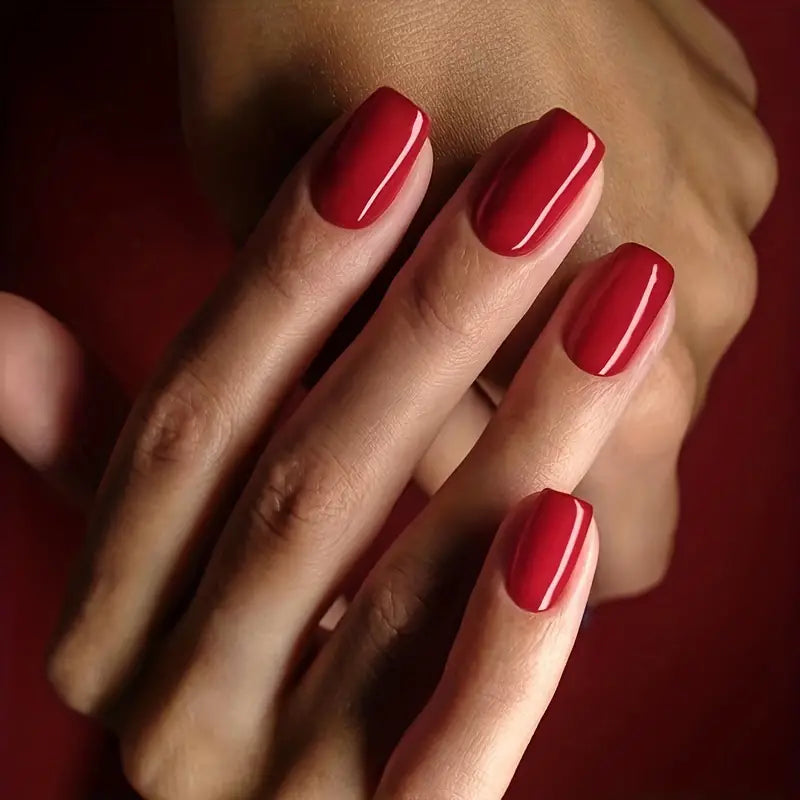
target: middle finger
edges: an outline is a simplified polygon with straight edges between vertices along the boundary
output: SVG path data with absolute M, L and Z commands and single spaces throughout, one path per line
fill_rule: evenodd
M 601 195 L 603 146 L 583 124 L 561 110 L 501 138 L 438 216 L 367 326 L 268 446 L 225 528 L 194 601 L 158 666 L 155 685 L 127 741 L 128 763 L 149 764 L 138 776 L 145 788 L 174 769 L 174 742 L 181 742 L 180 759 L 204 774 L 211 798 L 246 791 L 238 781 L 258 772 L 250 744 L 268 734 L 270 700 L 288 676 L 310 626 L 316 623 L 336 586 L 388 512 L 442 423 L 525 312 L 585 227 Z

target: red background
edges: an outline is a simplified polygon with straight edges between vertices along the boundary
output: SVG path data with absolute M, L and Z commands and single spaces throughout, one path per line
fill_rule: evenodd
M 796 311 L 800 290 L 799 239 L 796 210 L 800 197 L 798 41 L 800 9 L 798 0 L 718 0 L 712 4 L 742 38 L 761 82 L 760 112 L 778 147 L 782 175 L 777 200 L 755 236 L 760 259 L 760 296 L 752 319 L 718 371 L 701 425 L 691 435 L 682 461 L 683 513 L 674 562 L 665 585 L 645 598 L 604 606 L 582 634 L 559 693 L 518 775 L 516 796 L 546 798 L 787 798 L 798 796 L 800 640 L 800 495 L 794 454 L 800 425 L 800 347 Z M 175 97 L 173 34 L 168 4 L 28 4 L 8 28 L 7 126 L 2 153 L 1 286 L 33 298 L 77 331 L 132 388 L 139 384 L 167 340 L 213 284 L 228 258 L 226 241 L 196 192 L 182 151 Z M 67 564 L 81 536 L 81 520 L 50 495 L 7 450 L 0 449 L 0 797 L 27 800 L 121 797 L 112 746 L 96 729 L 60 707 L 42 677 L 43 650 L 63 588 Z

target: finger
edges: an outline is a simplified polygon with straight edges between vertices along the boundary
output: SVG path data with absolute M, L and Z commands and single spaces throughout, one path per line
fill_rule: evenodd
M 128 407 L 127 399 L 116 382 L 63 325 L 38 306 L 18 296 L 0 292 L 0 436 L 22 459 L 81 507 L 87 508 L 99 482 Z
M 592 507 L 571 495 L 546 490 L 522 501 L 511 511 L 499 531 L 473 591 L 442 676 L 432 696 L 391 757 L 376 795 L 376 800 L 413 797 L 489 800 L 502 798 L 524 752 L 552 698 L 571 651 L 585 608 L 597 557 L 597 535 L 592 522 Z
M 255 772 L 251 763 L 233 768 L 242 742 L 263 732 L 263 710 L 290 673 L 308 634 L 344 575 L 378 529 L 434 435 L 575 242 L 593 212 L 601 190 L 601 144 L 582 123 L 561 110 L 536 124 L 524 126 L 499 142 L 437 217 L 366 327 L 268 445 L 224 532 L 189 612 L 170 643 L 169 655 L 158 668 L 166 683 L 149 702 L 159 721 L 147 750 L 158 753 L 161 743 L 190 734 L 195 762 L 216 766 L 222 782 Z M 217 687 L 230 686 L 223 699 Z
M 379 89 L 346 122 L 330 129 L 288 178 L 232 270 L 201 312 L 172 348 L 151 385 L 138 400 L 126 424 L 102 484 L 90 527 L 88 549 L 49 664 L 52 681 L 70 705 L 91 713 L 114 697 L 134 670 L 143 648 L 191 578 L 240 468 L 317 350 L 398 244 L 426 189 L 432 163 L 425 114 L 408 100 L 390 89 Z
M 298 791 L 320 779 L 335 790 L 356 791 L 348 782 L 369 763 L 382 763 L 437 677 L 451 636 L 487 547 L 486 531 L 495 530 L 508 509 L 525 496 L 548 486 L 571 492 L 588 470 L 667 339 L 674 315 L 671 297 L 672 269 L 660 256 L 639 245 L 626 245 L 580 273 L 524 362 L 497 412 L 470 454 L 404 534 L 398 538 L 366 580 L 329 643 L 303 681 L 289 713 L 298 726 L 312 729 L 315 757 L 299 759 L 287 781 L 298 781 Z M 368 745 L 361 739 L 364 730 L 370 732 Z
M 461 399 L 458 404 L 451 412 L 439 430 L 435 438 L 414 470 L 415 481 L 427 494 L 432 496 L 456 469 L 476 443 L 489 422 L 495 405 L 474 385 Z

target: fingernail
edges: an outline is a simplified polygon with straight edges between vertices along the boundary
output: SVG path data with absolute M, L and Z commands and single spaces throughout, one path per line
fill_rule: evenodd
M 403 185 L 427 136 L 430 120 L 423 111 L 403 95 L 388 87 L 381 87 L 369 96 L 351 116 L 318 167 L 311 181 L 312 202 L 319 213 L 332 224 L 345 228 L 362 228 L 372 223 L 387 210 Z
M 486 247 L 500 255 L 515 256 L 531 252 L 542 242 L 570 207 L 597 168 L 605 151 L 602 141 L 578 119 L 562 109 L 554 109 L 543 116 L 500 166 L 477 204 L 473 222 L 476 233 Z
M 507 590 L 513 601 L 524 610 L 536 612 L 545 611 L 557 602 L 574 569 L 592 518 L 592 506 L 568 494 L 546 489 L 528 501 L 524 501 L 508 520 L 515 528 L 516 543 L 510 565 L 507 581 Z
M 613 376 L 624 370 L 637 350 L 668 298 L 674 279 L 673 269 L 665 259 L 650 249 L 637 244 L 630 243 L 621 246 L 611 255 L 611 263 L 604 267 L 595 284 L 587 289 L 587 294 L 565 329 L 564 346 L 569 358 L 581 369 L 596 376 Z

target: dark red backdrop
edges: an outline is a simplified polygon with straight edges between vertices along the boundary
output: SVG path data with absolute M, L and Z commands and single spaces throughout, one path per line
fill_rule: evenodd
M 761 265 L 760 297 L 752 319 L 719 370 L 701 426 L 692 434 L 683 459 L 684 513 L 673 566 L 664 586 L 646 598 L 604 607 L 582 635 L 561 688 L 517 778 L 518 796 L 551 800 L 658 797 L 705 798 L 790 798 L 798 775 L 798 681 L 800 677 L 800 494 L 795 452 L 800 431 L 800 343 L 797 308 L 800 297 L 799 239 L 796 208 L 800 201 L 799 0 L 718 0 L 713 3 L 743 39 L 761 81 L 761 115 L 778 145 L 782 177 L 778 197 L 756 236 Z M 69 324 L 133 387 L 139 383 L 165 343 L 225 267 L 228 251 L 223 237 L 195 192 L 181 149 L 174 89 L 174 49 L 168 5 L 105 3 L 27 7 L 10 40 L 8 126 L 2 161 L 3 232 L 0 241 L 1 286 L 28 295 Z M 61 594 L 68 561 L 81 535 L 81 521 L 52 497 L 9 452 L 0 449 L 0 747 L 0 797 L 16 800 L 62 800 L 122 797 L 116 782 L 112 748 L 93 727 L 60 707 L 41 676 L 43 647 Z

